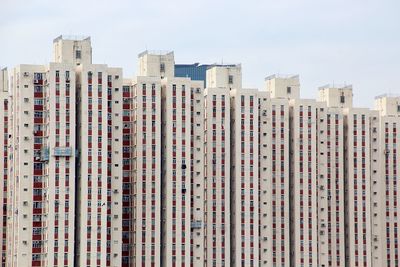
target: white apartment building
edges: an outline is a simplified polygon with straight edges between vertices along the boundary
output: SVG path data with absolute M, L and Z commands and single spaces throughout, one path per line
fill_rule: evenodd
M 132 138 L 132 179 L 131 184 L 132 188 L 131 197 L 133 202 L 131 223 L 132 227 L 131 231 L 132 237 L 130 245 L 133 246 L 133 254 L 130 262 L 123 262 L 124 266 L 160 266 L 161 228 L 161 81 L 159 77 L 139 76 L 133 82 L 132 93 L 133 107 L 131 116 L 132 120 L 132 133 L 130 137 Z
M 258 98 L 259 100 L 259 230 L 259 248 L 260 266 L 290 266 L 290 241 L 289 216 L 290 212 L 289 207 L 289 118 L 289 103 L 287 98 L 269 98 L 270 91 L 259 92 Z
M 258 207 L 259 196 L 258 163 L 259 158 L 258 153 L 258 91 L 253 89 L 233 89 L 230 91 L 231 99 L 231 205 L 231 265 L 236 266 L 257 266 L 259 262 L 259 228 L 258 224 L 259 220 Z
M 120 265 L 121 259 L 120 249 L 121 245 L 121 235 L 115 235 L 122 227 L 122 118 L 122 95 L 120 91 L 122 87 L 122 71 L 118 69 L 112 69 L 104 65 L 82 65 L 76 67 L 79 80 L 77 85 L 79 101 L 77 110 L 80 121 L 78 127 L 78 144 L 80 160 L 80 165 L 78 171 L 78 200 L 80 211 L 77 218 L 79 235 L 78 233 L 79 250 L 76 256 L 80 265 L 100 265 L 111 264 L 115 266 Z
M 192 88 L 198 88 L 200 83 L 193 84 L 189 78 L 182 78 L 174 77 L 174 57 L 173 52 L 153 52 L 145 51 L 139 55 L 138 74 L 142 76 L 157 77 L 161 82 L 161 139 L 161 193 L 161 262 L 161 266 L 179 266 L 190 265 L 192 258 L 192 232 L 191 228 L 192 198 L 193 191 L 191 187 L 193 162 L 191 157 L 193 145 L 192 140 L 192 115 L 191 111 L 192 99 Z
M 345 266 L 345 248 L 344 221 L 344 210 L 345 206 L 344 197 L 344 121 L 342 109 L 346 106 L 350 107 L 352 104 L 352 90 L 351 86 L 341 87 L 336 87 L 328 85 L 319 88 L 319 95 L 318 100 L 326 103 L 318 108 L 317 112 L 318 116 L 317 125 L 317 146 L 318 168 L 318 249 L 319 266 Z
M 373 266 L 399 266 L 399 250 L 398 246 L 399 238 L 398 227 L 399 223 L 398 218 L 399 209 L 398 182 L 398 169 L 400 157 L 399 151 L 397 145 L 400 141 L 399 139 L 400 115 L 400 97 L 385 95 L 375 98 L 375 112 L 371 114 L 370 124 L 371 142 L 371 197 L 372 257 L 372 262 Z
M 108 68 L 107 79 L 107 126 L 107 244 L 107 248 L 106 265 L 116 267 L 121 265 L 121 256 L 122 237 L 121 233 L 122 227 L 122 196 L 123 174 L 123 131 L 123 105 L 122 101 L 123 97 L 123 90 L 122 69 L 118 68 Z
M 344 160 L 343 137 L 343 115 L 340 109 L 321 105 L 317 111 L 318 115 L 317 126 L 317 144 L 318 202 L 318 258 L 319 266 L 344 266 L 345 262 L 345 250 L 344 227 Z
M 191 88 L 191 82 L 189 78 L 181 78 L 167 77 L 162 80 L 162 122 L 163 126 L 162 137 L 162 171 L 163 175 L 162 186 L 162 254 L 162 265 L 169 266 L 181 266 L 190 264 L 190 247 L 191 223 L 190 219 L 191 205 L 190 185 L 191 177 L 190 163 L 191 159 L 190 153 L 191 149 L 191 116 L 190 112 Z
M 318 214 L 317 197 L 318 184 L 317 177 L 317 137 L 316 133 L 317 109 L 319 106 L 314 100 L 302 99 L 292 99 L 290 102 L 290 142 L 291 140 L 290 151 L 291 177 L 290 182 L 291 228 L 291 252 L 292 250 L 291 266 L 314 266 L 318 264 L 318 223 L 317 218 Z
M 10 266 L 19 266 L 24 265 L 41 266 L 50 265 L 55 266 L 72 264 L 74 255 L 75 199 L 75 157 L 72 145 L 75 140 L 75 109 L 72 108 L 75 102 L 75 75 L 72 64 L 52 63 L 48 66 L 30 65 L 21 65 L 14 69 L 11 78 L 11 92 L 13 114 L 10 152 L 12 159 L 10 170 L 10 175 L 16 177 L 9 186 L 10 217 L 9 228 Z
M 204 135 L 205 149 L 204 153 L 205 157 L 206 177 L 206 181 L 205 189 L 206 194 L 204 200 L 206 204 L 205 239 L 207 260 L 205 266 L 229 266 L 231 257 L 230 250 L 231 241 L 230 230 L 230 165 L 230 153 L 231 147 L 230 138 L 230 93 L 229 88 L 224 87 L 222 88 L 206 88 L 204 93 L 205 105 L 205 131 Z
M 205 155 L 204 151 L 205 147 L 205 130 L 204 126 L 205 122 L 205 107 L 204 86 L 203 82 L 196 82 L 192 81 L 191 88 L 191 108 L 190 106 L 191 114 L 191 188 L 191 260 L 191 265 L 196 266 L 206 265 L 206 255 L 205 251 L 206 247 L 205 236 L 205 228 L 207 217 L 206 213 L 205 196 L 206 193 L 205 188 Z
M 345 164 L 345 232 L 346 238 L 346 266 L 371 266 L 371 234 L 370 183 L 370 111 L 368 108 L 344 108 Z
M 374 110 L 353 107 L 352 86 L 324 86 L 319 88 L 317 100 L 300 98 L 299 75 L 273 75 L 265 78 L 265 90 L 243 89 L 241 65 L 207 65 L 207 71 L 197 64 L 187 65 L 188 77 L 175 77 L 174 52 L 144 52 L 139 54 L 137 76 L 131 79 L 123 79 L 123 69 L 92 63 L 91 38 L 60 36 L 53 41 L 53 61 L 47 65 L 18 65 L 9 74 L 5 68 L 0 71 L 0 133 L 3 141 L 0 190 L 2 227 L 1 266 L 288 266 L 399 266 L 398 240 L 399 206 L 398 186 L 400 107 L 400 97 L 385 95 L 376 98 Z M 207 78 L 205 89 L 203 80 L 194 80 L 196 75 Z
M 7 239 L 8 235 L 7 226 L 7 210 L 9 209 L 8 200 L 8 186 L 9 182 L 8 175 L 8 153 L 9 131 L 9 119 L 10 115 L 9 110 L 8 81 L 8 72 L 6 68 L 0 70 L 0 128 L 0 134 L 1 138 L 2 148 L 0 152 L 0 158 L 4 159 L 0 163 L 0 169 L 3 170 L 0 176 L 1 181 L 0 186 L 0 204 L 2 208 L 0 211 L 1 224 L 0 233 L 2 240 L 0 253 L 1 257 L 1 262 L 2 266 L 6 266 L 7 261 Z
M 134 154 L 133 147 L 133 137 L 134 126 L 133 112 L 135 108 L 133 102 L 133 85 L 131 80 L 124 79 L 122 91 L 122 102 L 123 114 L 122 118 L 123 122 L 122 137 L 123 142 L 122 155 L 123 166 L 122 189 L 122 253 L 122 266 L 127 266 L 132 265 L 131 263 L 133 259 L 134 249 L 133 242 L 134 244 L 133 226 L 134 228 L 133 219 L 134 218 L 133 211 L 134 205 L 133 203 L 134 199 L 133 174 L 134 172 L 132 159 Z
M 77 146 L 70 149 L 77 150 L 78 166 L 76 179 L 74 183 L 77 189 L 76 195 L 77 211 L 76 221 L 77 225 L 75 263 L 80 265 L 93 266 L 121 266 L 122 226 L 122 103 L 122 70 L 118 68 L 110 68 L 106 65 L 99 65 L 91 64 L 92 60 L 90 38 L 71 39 L 62 36 L 54 40 L 54 59 L 61 64 L 67 64 L 71 65 L 76 76 L 76 91 L 77 98 L 73 106 L 73 115 L 77 114 L 78 121 L 73 123 L 77 125 L 77 135 L 71 143 Z

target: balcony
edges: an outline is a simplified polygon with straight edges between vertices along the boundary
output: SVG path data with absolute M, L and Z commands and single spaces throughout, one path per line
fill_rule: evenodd
M 43 146 L 39 149 L 41 150 L 37 149 L 34 152 L 34 156 L 36 161 L 48 161 L 49 159 L 49 149 L 47 147 Z
M 68 157 L 72 156 L 72 147 L 55 147 L 53 152 L 53 156 L 64 157 Z

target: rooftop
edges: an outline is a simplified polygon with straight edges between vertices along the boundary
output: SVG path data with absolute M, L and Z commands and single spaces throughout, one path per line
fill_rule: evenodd
M 317 89 L 319 90 L 330 89 L 330 88 L 341 89 L 350 89 L 350 90 L 352 89 L 352 85 L 340 84 L 328 84 L 321 86 Z
M 67 40 L 78 41 L 89 40 L 90 42 L 90 36 L 78 35 L 61 35 L 59 36 L 53 40 L 54 43 L 59 41 L 60 40 Z
M 265 81 L 275 79 L 299 79 L 299 75 L 287 74 L 276 74 L 268 76 L 265 79 Z
M 169 55 L 173 55 L 174 53 L 173 51 L 163 50 L 146 50 L 138 54 L 138 57 L 141 57 L 145 55 L 155 55 L 162 56 Z
M 232 68 L 239 67 L 240 69 L 241 65 L 242 64 L 224 64 L 212 63 L 214 64 L 210 64 L 209 63 L 208 68 L 219 67 Z
M 388 94 L 382 94 L 375 97 L 375 99 L 386 98 L 399 98 L 400 96 L 400 94 L 386 93 Z

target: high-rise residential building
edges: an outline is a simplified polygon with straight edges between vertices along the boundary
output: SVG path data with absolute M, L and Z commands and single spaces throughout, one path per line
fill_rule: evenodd
M 319 106 L 314 100 L 306 99 L 290 99 L 290 118 L 291 122 L 290 127 L 290 170 L 290 198 L 291 212 L 290 216 L 291 222 L 291 243 L 293 256 L 291 259 L 291 266 L 313 266 L 318 264 L 318 231 L 317 220 L 318 216 L 317 201 L 317 190 L 318 186 L 317 175 L 317 150 L 316 133 L 317 109 Z
M 122 153 L 123 174 L 122 181 L 122 228 L 121 232 L 122 236 L 122 245 L 121 266 L 130 266 L 133 259 L 134 251 L 133 241 L 135 237 L 133 234 L 134 220 L 133 212 L 134 204 L 134 197 L 133 176 L 133 163 L 132 158 L 134 154 L 133 147 L 133 138 L 132 138 L 134 129 L 133 116 L 134 105 L 133 104 L 133 95 L 132 80 L 124 80 L 122 91 L 122 103 L 123 114 L 122 118 L 123 122 L 122 137 L 123 142 Z
M 205 168 L 205 156 L 204 152 L 205 146 L 205 122 L 204 118 L 205 108 L 204 84 L 202 81 L 198 82 L 192 81 L 190 98 L 191 106 L 190 108 L 191 114 L 191 184 L 190 188 L 191 192 L 191 265 L 198 266 L 206 262 L 206 256 L 205 249 L 207 248 L 205 240 L 206 235 L 205 227 L 207 218 L 205 200 L 206 191 Z
M 344 228 L 344 161 L 343 138 L 343 115 L 340 109 L 332 107 L 321 106 L 318 110 L 317 131 L 317 150 L 318 164 L 317 168 L 318 172 L 318 208 L 318 256 L 320 265 L 329 266 L 344 266 L 345 261 L 345 246 L 344 231 L 340 230 Z
M 2 208 L 0 212 L 1 223 L 0 234 L 2 242 L 1 245 L 1 262 L 2 266 L 6 266 L 7 252 L 7 236 L 8 238 L 7 224 L 8 220 L 7 219 L 9 206 L 8 203 L 8 186 L 9 182 L 8 175 L 8 162 L 9 164 L 8 155 L 9 127 L 9 108 L 8 83 L 8 72 L 6 68 L 0 70 L 0 132 L 2 148 L 0 152 L 0 158 L 3 159 L 0 163 L 0 170 L 2 170 L 0 177 L 0 205 Z
M 398 181 L 398 170 L 400 155 L 397 145 L 400 141 L 399 139 L 400 115 L 400 96 L 383 95 L 375 98 L 375 113 L 371 114 L 370 122 L 371 146 L 371 219 L 372 234 L 371 236 L 372 242 L 372 262 L 373 266 L 399 266 L 399 252 L 398 243 L 400 237 L 398 231 L 399 222 L 398 219 L 399 210 Z
M 139 76 L 132 81 L 132 85 L 129 90 L 132 94 L 131 99 L 133 102 L 132 108 L 124 111 L 130 115 L 126 119 L 131 118 L 131 125 L 124 125 L 124 129 L 131 129 L 124 138 L 131 141 L 131 144 L 125 148 L 126 153 L 128 150 L 131 154 L 123 160 L 128 164 L 132 158 L 131 169 L 126 169 L 126 175 L 131 175 L 131 180 L 125 182 L 124 190 L 129 192 L 124 195 L 124 199 L 130 199 L 131 205 L 129 212 L 125 214 L 130 220 L 124 224 L 124 227 L 129 224 L 131 225 L 129 242 L 125 244 L 131 248 L 130 257 L 123 260 L 123 266 L 160 266 L 161 224 L 161 83 L 159 77 Z M 124 123 L 129 123 L 129 121 L 124 121 Z
M 266 88 L 273 101 L 278 104 L 280 99 L 280 106 L 272 105 L 272 136 L 280 135 L 280 147 L 277 147 L 276 140 L 272 140 L 272 177 L 273 183 L 272 193 L 267 194 L 272 200 L 272 245 L 266 247 L 271 249 L 272 257 L 266 257 L 273 265 L 310 266 L 318 265 L 318 208 L 317 203 L 318 199 L 317 160 L 317 110 L 322 105 L 314 100 L 300 98 L 300 84 L 298 75 L 274 75 L 266 78 Z M 290 259 L 286 256 L 282 260 L 288 240 L 288 234 L 290 238 Z M 284 216 L 287 201 L 290 203 L 289 212 L 290 223 Z M 276 177 L 277 169 L 274 159 L 279 159 L 280 165 L 279 173 L 280 177 Z M 280 198 L 280 206 L 277 206 L 277 191 Z M 280 184 L 281 191 L 273 188 Z M 277 217 L 277 207 L 280 208 L 280 213 Z M 277 152 L 279 148 L 280 158 L 277 158 Z M 289 134 L 289 142 L 284 139 Z M 284 127 L 289 128 L 286 133 Z M 276 179 L 280 179 L 278 185 Z M 277 236 L 277 230 L 281 235 Z M 289 228 L 290 234 L 286 233 Z M 285 155 L 285 151 L 290 153 Z M 264 216 L 268 217 L 268 213 Z
M 344 104 L 348 103 L 351 105 L 351 98 L 345 99 L 342 96 L 343 88 L 339 88 L 331 86 L 324 86 L 319 89 L 319 101 L 324 101 L 327 105 L 321 105 L 317 111 L 317 137 L 318 177 L 318 250 L 319 266 L 345 266 L 345 246 L 344 223 L 344 209 L 345 205 L 344 198 L 344 136 L 343 129 L 344 121 L 342 109 Z M 352 92 L 349 86 L 347 91 L 350 96 Z
M 53 61 L 46 65 L 19 65 L 8 73 L 6 68 L 0 71 L 0 133 L 2 137 L 0 193 L 2 226 L 1 266 L 332 266 L 399 266 L 399 217 L 398 172 L 400 153 L 398 149 L 400 120 L 400 96 L 383 95 L 376 98 L 374 109 L 353 107 L 353 86 L 328 85 L 319 88 L 317 100 L 301 98 L 299 75 L 273 75 L 265 78 L 265 90 L 243 89 L 241 65 L 199 65 L 175 64 L 174 52 L 144 52 L 138 55 L 137 76 L 124 80 L 122 69 L 92 62 L 91 38 L 59 36 L 53 41 Z
M 190 111 L 191 101 L 191 80 L 188 78 L 183 78 L 167 77 L 162 80 L 162 155 L 162 194 L 163 198 L 162 205 L 162 263 L 168 266 L 180 266 L 190 264 L 190 260 L 191 212 L 191 196 L 190 192 L 191 172 L 191 116 Z
M 48 266 L 71 265 L 78 261 L 82 265 L 120 266 L 122 202 L 122 117 L 122 104 L 120 100 L 122 93 L 122 73 L 120 69 L 112 69 L 102 65 L 91 65 L 91 55 L 90 38 L 71 40 L 65 37 L 60 37 L 54 40 L 54 62 L 47 66 L 33 65 L 21 65 L 14 69 L 11 75 L 11 99 L 13 112 L 10 153 L 10 175 L 16 178 L 9 185 L 10 218 L 8 225 L 10 234 L 8 238 L 10 266 L 19 266 L 23 264 L 37 266 Z
M 231 180 L 230 184 L 231 190 L 231 265 L 238 266 L 254 266 L 258 265 L 259 257 L 259 214 L 258 210 L 259 194 L 258 160 L 258 97 L 257 90 L 245 89 L 233 89 L 230 91 L 231 99 Z
M 371 239 L 370 180 L 370 121 L 370 110 L 363 108 L 355 108 L 352 107 L 344 109 L 345 173 L 345 222 L 346 248 L 346 266 L 371 266 Z
M 77 125 L 76 148 L 79 161 L 77 165 L 76 192 L 77 203 L 76 230 L 76 243 L 77 241 L 75 260 L 79 265 L 90 265 L 119 266 L 121 261 L 122 199 L 122 99 L 122 70 L 118 68 L 111 68 L 103 64 L 91 64 L 91 53 L 85 53 L 86 49 L 90 50 L 90 39 L 73 40 L 73 45 L 69 45 L 70 41 L 63 38 L 55 40 L 55 49 L 68 50 L 74 49 L 74 53 L 61 51 L 54 54 L 70 55 L 74 56 L 73 62 L 76 74 L 77 101 L 75 106 L 78 120 Z
M 230 97 L 228 88 L 206 88 L 204 93 L 205 105 L 205 134 L 204 138 L 205 146 L 205 177 L 206 188 L 205 195 L 205 208 L 206 212 L 205 225 L 205 234 L 207 266 L 226 266 L 230 264 L 231 255 L 230 250 L 231 241 L 230 230 L 230 166 L 230 153 L 231 147 L 230 138 Z
M 260 266 L 290 266 L 290 241 L 289 216 L 290 212 L 289 199 L 289 106 L 288 98 L 270 98 L 269 92 L 259 92 L 258 98 L 259 102 L 259 211 L 259 248 Z
M 48 66 L 30 65 L 21 65 L 14 69 L 11 75 L 11 99 L 13 116 L 11 128 L 10 151 L 9 173 L 13 178 L 9 185 L 10 220 L 8 224 L 9 238 L 9 261 L 12 266 L 30 265 L 34 266 L 57 265 L 65 265 L 72 264 L 74 260 L 75 198 L 75 158 L 73 146 L 75 139 L 75 103 L 75 73 L 72 65 L 61 63 L 52 63 Z

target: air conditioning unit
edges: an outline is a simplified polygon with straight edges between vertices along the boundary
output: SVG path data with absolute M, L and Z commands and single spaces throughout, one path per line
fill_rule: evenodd
M 35 83 L 39 83 L 39 80 L 35 79 L 34 82 Z

